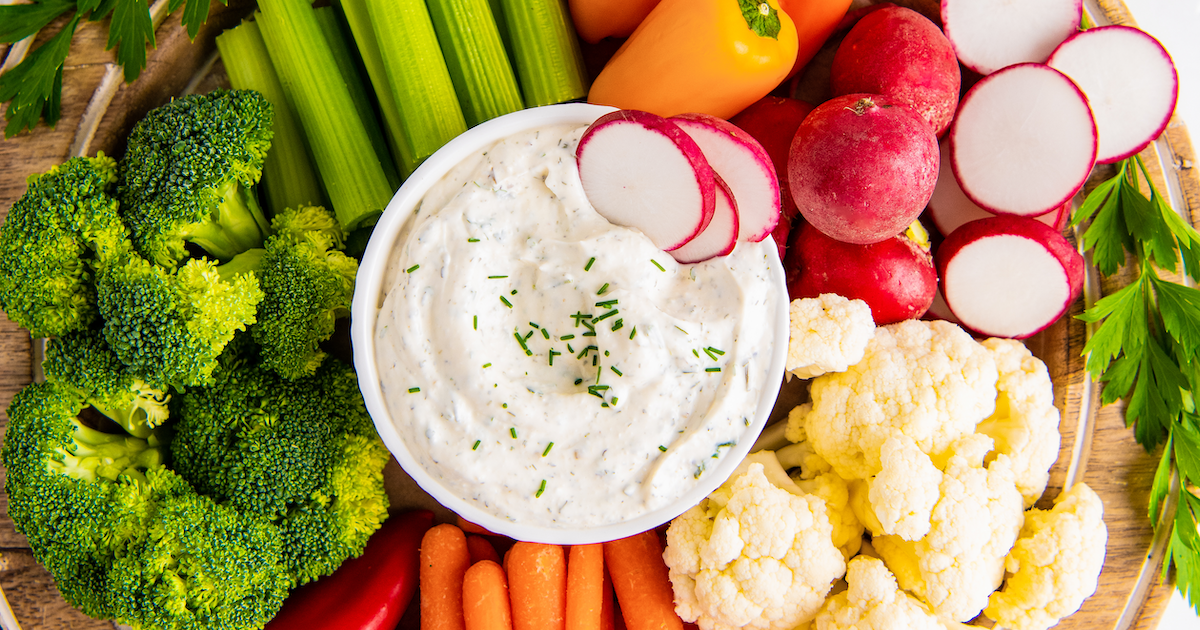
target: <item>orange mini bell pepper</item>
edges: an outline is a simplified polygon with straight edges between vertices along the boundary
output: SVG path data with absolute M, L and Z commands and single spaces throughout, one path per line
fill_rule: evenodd
M 796 30 L 791 18 L 774 4 L 778 0 L 661 0 L 609 61 L 594 81 L 588 97 L 588 102 L 628 109 L 638 109 L 664 116 L 697 111 L 727 119 L 767 94 L 781 83 L 792 69 L 798 46 Z
M 581 39 L 594 44 L 607 37 L 621 38 L 628 37 L 657 4 L 660 0 L 569 0 L 569 9 L 577 32 Z

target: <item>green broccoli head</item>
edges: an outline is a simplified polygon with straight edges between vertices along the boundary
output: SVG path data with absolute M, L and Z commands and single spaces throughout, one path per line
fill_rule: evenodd
M 56 336 L 87 327 L 97 318 L 96 298 L 92 280 L 96 268 L 122 253 L 130 247 L 114 195 L 116 186 L 116 161 L 101 154 L 93 158 L 73 158 L 42 174 L 29 177 L 27 191 L 11 207 L 0 231 L 0 306 L 13 321 L 40 337 Z
M 349 315 L 358 263 L 337 249 L 342 246 L 344 235 L 332 213 L 321 207 L 305 207 L 287 210 L 273 219 L 275 234 L 267 239 L 258 275 L 265 297 L 259 308 L 256 325 L 251 328 L 252 337 L 261 346 L 262 362 L 286 378 L 293 379 L 313 374 L 326 355 L 319 345 L 333 336 L 336 320 Z
M 313 375 L 294 380 L 283 379 L 254 360 L 229 360 L 217 370 L 213 386 L 189 390 L 179 397 L 171 451 L 176 471 L 201 492 L 241 512 L 267 518 L 280 527 L 285 565 L 299 584 L 333 572 L 346 558 L 360 554 L 367 539 L 382 523 L 388 506 L 381 472 L 389 457 L 367 413 L 352 369 L 337 359 L 329 359 Z
M 213 262 L 203 258 L 189 260 L 178 269 L 170 270 L 150 263 L 135 254 L 129 254 L 124 262 L 107 267 L 97 277 L 98 301 L 105 339 L 121 362 L 155 388 L 195 386 L 210 382 L 218 357 L 235 333 L 255 321 L 255 312 L 264 295 L 252 273 L 234 274 L 232 278 L 223 277 Z
M 163 389 L 151 386 L 128 370 L 109 346 L 99 328 L 91 328 L 48 340 L 43 367 L 47 380 L 75 389 L 93 408 L 119 424 L 127 432 L 136 437 L 148 438 L 154 428 L 164 423 L 169 417 L 169 395 Z
M 263 162 L 272 141 L 273 106 L 260 93 L 247 90 L 216 90 L 207 94 L 184 96 L 151 111 L 131 130 L 126 156 L 122 161 L 119 194 L 122 215 L 132 234 L 133 244 L 144 256 L 162 266 L 173 266 L 190 256 L 187 243 L 195 244 L 213 257 L 226 261 L 246 249 L 259 247 L 270 228 L 255 198 L 253 187 L 261 176 Z

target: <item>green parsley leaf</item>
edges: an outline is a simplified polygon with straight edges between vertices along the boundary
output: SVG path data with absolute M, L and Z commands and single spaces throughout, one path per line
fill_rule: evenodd
M 124 71 L 124 77 L 127 83 L 134 81 L 146 65 L 146 45 L 155 46 L 154 30 L 147 0 L 117 0 L 113 9 L 106 49 L 117 48 L 117 58 Z
M 80 19 L 77 13 L 55 36 L 31 52 L 24 61 L 0 76 L 0 101 L 10 101 L 6 114 L 8 120 L 5 130 L 5 137 L 11 137 L 23 129 L 33 129 L 40 118 L 44 117 L 47 123 L 52 126 L 61 118 L 61 98 L 63 66 L 69 51 L 70 42 Z
M 77 7 L 73 0 L 43 0 L 28 4 L 16 4 L 0 5 L 0 43 L 15 43 L 38 32 L 59 16 Z

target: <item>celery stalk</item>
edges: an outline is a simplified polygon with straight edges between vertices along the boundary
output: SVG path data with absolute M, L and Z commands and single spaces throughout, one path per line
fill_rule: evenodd
M 533 107 L 563 102 L 583 98 L 587 95 L 586 72 L 578 40 L 564 0 L 499 0 L 511 42 L 513 58 L 526 106 Z
M 471 126 L 501 115 L 522 109 L 522 101 L 516 78 L 506 52 L 488 0 L 428 0 L 428 7 L 443 54 L 467 124 Z
M 316 14 L 318 23 L 330 46 L 339 69 L 346 82 L 349 91 L 390 184 L 394 188 L 398 188 L 401 182 L 393 157 L 382 132 L 375 106 L 366 88 L 356 56 L 348 41 L 333 7 L 325 6 L 312 9 Z
M 399 112 L 402 126 L 414 160 L 418 164 L 447 142 L 466 130 L 466 125 L 445 60 L 438 43 L 429 12 L 423 0 L 365 0 L 369 15 L 374 28 L 390 86 Z
M 260 184 L 264 191 L 268 209 L 272 214 L 304 205 L 321 205 L 327 202 L 319 177 L 306 144 L 302 128 L 295 110 L 288 101 L 275 69 L 271 62 L 258 25 L 252 21 L 246 21 L 216 36 L 216 43 L 232 87 L 239 89 L 252 89 L 262 93 L 273 106 L 274 114 L 272 147 L 265 159 Z
M 336 216 L 346 231 L 374 223 L 394 193 L 339 70 L 330 46 L 323 34 L 311 7 L 306 0 L 260 0 L 258 4 L 261 11 L 258 21 L 269 53 L 291 102 L 295 105 Z

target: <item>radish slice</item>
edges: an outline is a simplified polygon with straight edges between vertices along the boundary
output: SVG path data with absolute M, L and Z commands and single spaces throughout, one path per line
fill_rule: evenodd
M 939 248 L 935 258 L 946 304 L 962 325 L 981 335 L 1014 338 L 1026 338 L 1046 328 L 1064 314 L 1082 290 L 1083 258 L 1060 233 L 1033 219 L 1021 217 L 994 217 L 968 223 L 951 233 Z
M 698 144 L 712 168 L 725 182 L 732 192 L 739 218 L 738 241 L 759 242 L 772 232 L 780 219 L 780 190 L 777 175 L 770 156 L 762 145 L 748 133 L 729 122 L 711 115 L 699 113 L 687 113 L 674 116 L 669 119 L 677 124 Z
M 949 146 L 952 170 L 963 192 L 971 201 L 991 212 L 1035 217 L 1057 208 L 1067 201 L 1082 187 L 1095 163 L 1097 140 L 1096 127 L 1085 96 L 1067 76 L 1047 65 L 1030 63 L 1010 66 L 981 79 L 963 98 L 949 134 Z
M 933 300 L 929 308 L 921 318 L 925 320 L 942 320 L 957 324 L 960 323 L 948 306 L 942 293 L 939 287 L 935 292 Z
M 683 264 L 700 262 L 719 256 L 727 255 L 732 252 L 738 242 L 739 214 L 735 198 L 728 186 L 718 174 L 715 178 L 716 186 L 716 203 L 713 218 L 704 230 L 682 246 L 669 252 L 676 261 Z
M 715 209 L 715 182 L 712 170 L 696 142 L 675 124 L 660 116 L 636 110 L 618 110 L 599 117 L 582 135 L 577 148 L 578 168 L 584 192 L 596 210 L 612 223 L 639 229 L 657 246 L 667 251 L 680 247 L 702 231 L 711 220 Z
M 940 234 L 947 235 L 965 223 L 975 220 L 997 216 L 997 214 L 983 209 L 968 198 L 962 191 L 950 165 L 948 143 L 944 141 L 940 144 L 941 164 L 936 185 L 926 212 Z M 1057 230 L 1061 230 L 1065 225 L 1071 211 L 1071 199 L 1050 212 L 1036 216 L 1037 220 Z
M 941 13 L 943 29 L 962 64 L 973 71 L 986 75 L 1013 64 L 1029 62 L 1044 62 L 1061 42 L 1079 29 L 1083 0 L 941 0 Z
M 1090 29 L 1076 34 L 1064 41 L 1054 52 L 1047 63 L 1070 77 L 1087 96 L 1098 130 L 1097 161 L 1103 163 L 1115 162 L 1136 154 L 1157 138 L 1166 127 L 1174 111 L 1178 94 L 1178 76 L 1170 55 L 1156 39 L 1141 30 L 1127 26 L 1114 25 Z

